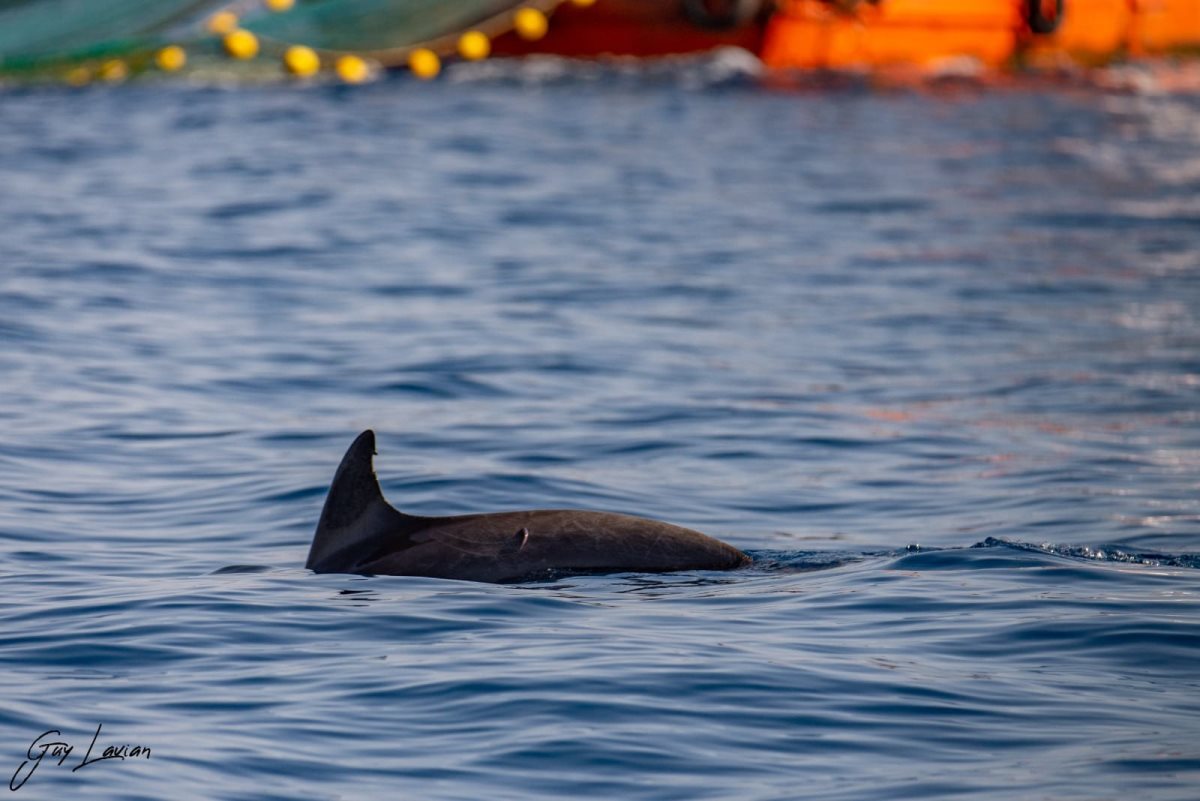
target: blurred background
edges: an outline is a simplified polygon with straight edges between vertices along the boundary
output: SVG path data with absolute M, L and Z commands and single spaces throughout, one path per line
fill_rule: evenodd
M 58 80 L 77 85 L 96 80 L 115 82 L 139 73 L 231 74 L 245 80 L 287 73 L 300 78 L 324 76 L 354 84 L 367 80 L 384 68 L 406 69 L 420 79 L 436 77 L 444 60 L 480 61 L 491 56 L 536 55 L 641 58 L 704 52 L 727 46 L 749 52 L 771 70 L 880 70 L 960 75 L 1016 65 L 1060 69 L 1146 55 L 1189 52 L 1200 45 L 1200 7 L 1192 0 L 743 0 L 251 0 L 220 2 L 201 0 L 9 0 L 0 6 L 0 75 L 27 80 Z

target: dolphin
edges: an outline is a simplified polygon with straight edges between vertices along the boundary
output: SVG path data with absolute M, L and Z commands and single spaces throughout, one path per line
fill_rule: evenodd
M 742 551 L 699 532 L 663 522 L 607 512 L 576 510 L 531 510 L 439 517 L 413 516 L 398 511 L 385 500 L 373 467 L 376 441 L 373 430 L 365 430 L 352 443 L 338 467 L 323 508 L 306 563 L 314 572 L 422 576 L 499 583 L 552 578 L 565 575 L 625 572 L 666 572 L 688 570 L 726 570 L 745 566 L 752 560 Z

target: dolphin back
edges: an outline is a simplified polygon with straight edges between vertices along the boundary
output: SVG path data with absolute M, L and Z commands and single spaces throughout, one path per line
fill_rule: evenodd
M 567 574 L 606 572 L 665 572 L 683 570 L 727 570 L 747 565 L 751 560 L 740 550 L 697 531 L 655 520 L 605 512 L 578 510 L 532 510 L 444 517 L 409 516 L 393 508 L 385 499 L 374 470 L 375 434 L 367 429 L 354 440 L 337 469 L 316 530 L 305 567 L 318 572 L 422 576 L 492 582 L 516 581 Z

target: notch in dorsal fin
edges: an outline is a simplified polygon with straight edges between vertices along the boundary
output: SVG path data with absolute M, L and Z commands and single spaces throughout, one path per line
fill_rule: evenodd
M 306 567 L 321 572 L 338 572 L 353 567 L 359 560 L 354 557 L 371 551 L 380 538 L 403 533 L 406 517 L 389 505 L 384 497 L 373 467 L 376 440 L 374 432 L 368 429 L 360 434 L 350 446 L 336 471 L 317 526 Z
M 342 528 L 350 524 L 362 514 L 372 502 L 384 500 L 373 466 L 373 458 L 376 453 L 376 438 L 373 430 L 368 429 L 359 434 L 347 450 L 336 471 L 322 511 L 317 530 L 318 537 L 322 529 Z

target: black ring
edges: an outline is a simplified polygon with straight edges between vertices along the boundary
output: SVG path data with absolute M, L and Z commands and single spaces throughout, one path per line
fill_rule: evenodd
M 1065 0 L 1055 0 L 1053 15 L 1049 17 L 1045 16 L 1042 0 L 1028 0 L 1026 6 L 1028 26 L 1033 33 L 1045 35 L 1054 33 L 1059 27 L 1065 14 Z
M 683 0 L 683 10 L 685 15 L 694 26 L 710 30 L 728 30 L 746 23 L 758 14 L 762 6 L 762 0 Z

